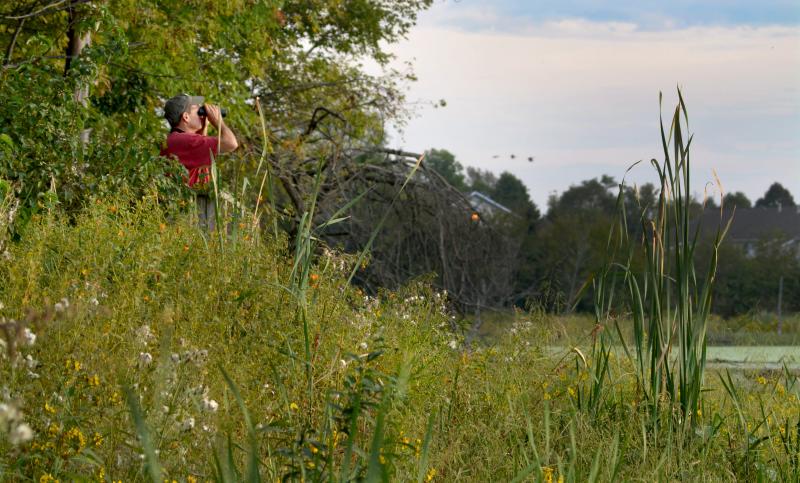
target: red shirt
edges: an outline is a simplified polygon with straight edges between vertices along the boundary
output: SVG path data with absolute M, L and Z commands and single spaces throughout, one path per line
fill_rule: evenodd
M 168 136 L 160 154 L 167 157 L 176 157 L 179 161 L 188 171 L 188 186 L 193 186 L 196 182 L 205 183 L 209 182 L 209 170 L 212 160 L 212 153 L 215 157 L 218 152 L 218 138 L 192 133 L 173 131 Z

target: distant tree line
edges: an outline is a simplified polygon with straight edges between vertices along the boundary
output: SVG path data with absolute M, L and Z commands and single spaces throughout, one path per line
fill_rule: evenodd
M 469 167 L 465 168 L 446 150 L 430 150 L 426 161 L 429 168 L 434 169 L 454 187 L 463 192 L 478 190 L 511 209 L 516 215 L 505 227 L 509 236 L 518 240 L 519 249 L 514 263 L 511 303 L 522 306 L 535 305 L 554 312 L 591 309 L 591 287 L 581 293 L 581 289 L 608 256 L 606 244 L 611 224 L 619 221 L 621 210 L 625 211 L 626 229 L 633 244 L 641 239 L 644 228 L 642 221 L 648 219 L 658 196 L 657 187 L 648 183 L 637 187 L 620 185 L 614 178 L 607 176 L 581 181 L 561 193 L 550 195 L 546 212 L 542 215 L 531 199 L 523 183 L 512 174 L 505 172 L 499 175 Z M 727 316 L 761 310 L 775 311 L 777 307 L 780 277 L 783 277 L 782 309 L 787 312 L 800 310 L 800 257 L 797 241 L 792 242 L 779 233 L 764 233 L 755 246 L 746 247 L 729 238 L 721 245 L 713 307 L 716 313 Z M 796 208 L 793 195 L 777 181 L 753 204 L 743 192 L 727 193 L 721 201 L 725 208 Z M 695 219 L 704 210 L 719 209 L 719 199 L 708 198 L 704 200 L 693 200 L 690 208 Z M 706 267 L 710 256 L 711 243 L 700 242 L 696 257 L 697 267 Z M 634 258 L 633 264 L 642 263 Z

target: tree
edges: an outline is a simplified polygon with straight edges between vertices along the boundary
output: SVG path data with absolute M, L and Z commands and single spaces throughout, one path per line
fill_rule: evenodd
M 482 192 L 488 196 L 492 193 L 497 182 L 497 177 L 490 171 L 472 167 L 467 167 L 467 175 L 469 188 L 470 190 Z
M 314 176 L 322 170 L 344 176 L 355 169 L 355 157 L 383 143 L 385 120 L 404 118 L 400 85 L 412 76 L 386 68 L 382 75 L 368 75 L 358 62 L 368 57 L 384 67 L 390 57 L 386 46 L 407 34 L 416 21 L 417 12 L 428 7 L 432 0 L 398 0 L 393 2 L 366 0 L 251 1 L 247 0 L 214 1 L 144 0 L 43 2 L 39 0 L 13 0 L 0 4 L 0 45 L 6 51 L 0 77 L 0 134 L 6 134 L 15 148 L 7 156 L 0 154 L 0 173 L 15 182 L 31 205 L 36 205 L 37 196 L 53 186 L 60 201 L 70 196 L 79 207 L 80 193 L 91 192 L 85 164 L 99 163 L 96 176 L 107 175 L 109 158 L 134 160 L 130 153 L 155 152 L 165 134 L 164 120 L 153 114 L 167 98 L 181 91 L 205 95 L 208 100 L 229 108 L 229 123 L 236 131 L 245 149 L 219 166 L 224 180 L 249 180 L 252 185 L 262 158 L 270 164 L 277 211 L 298 218 L 309 208 Z M 86 104 L 65 102 L 81 86 L 90 86 Z M 87 127 L 93 128 L 92 145 L 85 149 L 73 143 Z M 79 57 L 64 52 L 90 32 L 92 43 L 84 42 Z M 337 200 L 335 186 L 324 185 L 320 195 L 332 194 L 330 204 Z M 123 152 L 108 157 L 108 146 L 119 146 Z M 264 112 L 266 139 L 257 111 Z
M 763 197 L 758 199 L 755 204 L 755 207 L 759 208 L 768 207 L 796 207 L 795 202 L 790 192 L 779 183 L 775 181 L 765 193 Z
M 576 300 L 580 290 L 594 269 L 600 267 L 604 260 L 609 229 L 616 215 L 616 195 L 612 190 L 619 185 L 611 176 L 604 176 L 599 179 L 586 180 L 577 185 L 572 186 L 561 194 L 550 196 L 548 212 L 537 235 L 536 256 L 539 284 L 549 292 L 539 294 L 546 297 L 545 302 L 551 310 L 567 310 Z M 581 308 L 588 308 L 590 297 L 584 297 Z
M 748 197 L 741 191 L 738 191 L 733 193 L 727 193 L 723 198 L 723 207 L 742 209 L 743 208 L 747 209 L 752 208 L 752 204 Z
M 446 150 L 431 149 L 426 153 L 425 164 L 431 169 L 435 171 L 439 174 L 452 186 L 460 191 L 465 191 L 467 187 L 463 167 L 455 158 L 453 154 Z

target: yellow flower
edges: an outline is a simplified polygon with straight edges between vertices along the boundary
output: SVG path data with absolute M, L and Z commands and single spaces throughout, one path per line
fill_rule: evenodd
M 436 469 L 432 468 L 427 472 L 426 478 L 426 482 L 429 482 L 433 480 L 437 473 Z
M 194 476 L 190 475 L 186 478 L 187 483 L 197 483 L 197 479 Z
M 553 483 L 553 469 L 549 467 L 543 467 L 542 469 L 543 477 L 543 481 L 546 483 Z
M 45 412 L 52 414 L 55 414 L 56 410 L 50 404 L 46 402 L 44 406 Z
M 572 387 L 568 387 L 568 392 L 571 397 L 575 397 L 576 396 L 576 392 Z
M 290 405 L 290 410 L 295 411 L 299 410 L 299 406 L 294 402 L 293 401 Z
M 60 483 L 58 479 L 56 479 L 51 475 L 49 473 L 42 475 L 39 480 L 39 483 Z
M 119 404 L 123 401 L 119 392 L 115 391 L 111 395 L 108 400 L 113 405 L 117 405 Z
M 103 437 L 99 433 L 95 432 L 93 436 L 93 442 L 94 446 L 99 448 L 102 445 L 103 441 Z
M 81 364 L 78 360 L 67 359 L 65 364 L 65 368 L 69 371 L 71 371 L 78 372 L 81 368 Z
M 757 383 L 762 385 L 766 385 L 767 384 L 767 380 L 762 376 L 759 376 L 757 379 Z
M 76 427 L 72 427 L 66 434 L 65 438 L 68 444 L 74 443 L 74 448 L 78 453 L 86 447 L 86 438 L 82 432 Z
M 97 474 L 97 478 L 99 482 L 104 482 L 105 480 L 105 471 L 104 467 L 100 467 Z
M 97 374 L 95 374 L 91 376 L 87 376 L 87 383 L 91 386 L 99 386 L 100 382 L 99 377 Z

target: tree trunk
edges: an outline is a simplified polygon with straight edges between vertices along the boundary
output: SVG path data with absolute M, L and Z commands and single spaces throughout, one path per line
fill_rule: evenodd
M 66 55 L 64 73 L 64 77 L 68 76 L 73 60 L 78 58 L 81 54 L 84 48 L 91 44 L 91 31 L 81 33 L 76 29 L 79 17 L 72 3 L 68 10 L 69 14 L 69 26 L 67 34 L 68 40 L 68 44 L 66 50 Z M 81 83 L 76 88 L 73 95 L 74 101 L 86 107 L 88 102 L 89 88 L 88 83 Z M 84 129 L 81 135 L 81 141 L 86 145 L 89 141 L 91 129 Z

